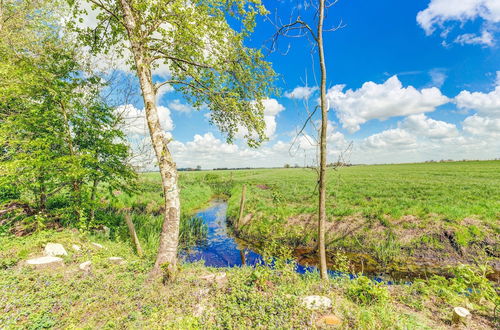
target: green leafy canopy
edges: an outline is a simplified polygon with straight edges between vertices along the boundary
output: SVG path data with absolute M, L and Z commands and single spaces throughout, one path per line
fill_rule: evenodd
M 244 46 L 245 39 L 254 29 L 256 16 L 265 14 L 266 10 L 260 0 L 208 0 L 188 1 L 182 0 L 160 1 L 142 0 L 128 1 L 132 9 L 137 28 L 129 34 L 124 26 L 121 4 L 119 0 L 99 0 L 77 1 L 72 0 L 74 19 L 71 25 L 85 45 L 91 46 L 93 52 L 102 53 L 117 51 L 123 56 L 130 59 L 128 48 L 130 39 L 138 43 L 145 58 L 147 69 L 151 71 L 160 66 L 167 67 L 170 77 L 156 84 L 156 90 L 167 84 L 182 92 L 189 103 L 197 109 L 205 107 L 211 110 L 210 121 L 226 134 L 228 141 L 232 141 L 237 131 L 244 127 L 249 146 L 258 146 L 265 138 L 264 108 L 262 100 L 277 92 L 272 85 L 276 75 L 260 50 Z M 79 18 L 90 13 L 97 13 L 95 27 L 86 27 L 79 23 Z M 134 69 L 132 60 L 129 65 Z

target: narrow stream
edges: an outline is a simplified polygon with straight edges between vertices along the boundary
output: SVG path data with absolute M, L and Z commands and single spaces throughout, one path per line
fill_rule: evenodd
M 232 236 L 227 226 L 227 220 L 226 215 L 227 207 L 227 203 L 220 201 L 214 203 L 212 206 L 197 213 L 195 216 L 204 220 L 208 227 L 207 240 L 201 245 L 191 248 L 184 257 L 187 262 L 194 262 L 204 260 L 205 265 L 211 267 L 230 267 L 246 265 L 252 266 L 261 263 L 263 259 L 261 255 L 245 246 Z M 317 268 L 314 267 L 297 264 L 296 271 L 300 273 L 304 273 L 308 271 L 313 271 Z M 330 271 L 331 275 L 339 275 L 335 271 Z
M 203 244 L 190 249 L 185 257 L 186 262 L 193 262 L 203 260 L 206 266 L 213 267 L 229 267 L 245 265 L 254 265 L 262 261 L 262 256 L 255 252 L 238 244 L 234 238 L 230 234 L 227 225 L 226 213 L 227 209 L 227 203 L 223 202 L 215 202 L 212 206 L 199 212 L 195 216 L 204 220 L 208 227 L 207 239 Z

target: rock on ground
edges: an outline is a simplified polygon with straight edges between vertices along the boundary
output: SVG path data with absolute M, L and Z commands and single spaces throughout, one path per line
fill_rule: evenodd
M 227 275 L 225 272 L 221 272 L 216 274 L 211 274 L 205 275 L 200 277 L 200 279 L 210 282 L 215 282 L 219 284 L 222 284 L 226 282 L 227 280 Z
M 65 249 L 62 244 L 56 243 L 47 243 L 45 247 L 44 252 L 45 256 L 66 256 L 68 255 Z
M 342 324 L 342 320 L 336 316 L 332 314 L 328 314 L 330 315 L 325 315 L 319 318 L 318 322 L 317 320 L 317 324 L 318 326 L 331 325 L 340 325 Z
M 81 250 L 81 247 L 79 245 L 73 244 L 72 247 L 74 251 L 78 251 L 77 252 Z
M 103 247 L 102 245 L 98 243 L 92 242 L 91 244 L 100 249 L 104 248 Z
M 109 259 L 108 257 L 108 261 L 111 263 L 116 264 L 124 264 L 126 262 L 123 258 L 119 257 L 111 257 Z
M 50 256 L 43 256 L 45 257 L 40 257 L 32 259 L 26 260 L 26 264 L 37 269 L 49 268 L 53 268 L 58 267 L 63 265 L 63 259 L 58 257 Z
M 322 296 L 313 295 L 311 296 L 306 296 L 302 298 L 302 305 L 306 308 L 312 310 L 324 309 L 331 308 L 332 304 L 332 302 L 329 298 Z
M 83 271 L 90 271 L 91 267 L 91 261 L 88 261 L 84 262 L 79 265 L 79 269 Z

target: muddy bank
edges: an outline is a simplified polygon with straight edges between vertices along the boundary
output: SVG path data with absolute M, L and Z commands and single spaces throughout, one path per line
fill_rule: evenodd
M 402 281 L 418 278 L 426 278 L 433 275 L 451 276 L 450 267 L 461 264 L 489 264 L 494 271 L 487 278 L 500 284 L 500 248 L 494 229 L 483 225 L 480 221 L 470 218 L 458 222 L 436 221 L 432 217 L 424 220 L 411 216 L 406 216 L 399 219 L 367 219 L 360 216 L 351 216 L 331 220 L 327 225 L 327 249 L 329 269 L 336 270 L 335 255 L 339 251 L 346 255 L 350 262 L 353 273 L 363 273 Z M 259 220 L 251 215 L 247 215 L 244 226 L 234 231 L 235 235 L 258 251 L 263 242 L 276 239 L 292 248 L 297 262 L 304 265 L 316 266 L 317 257 L 314 251 L 316 227 L 315 215 L 302 215 L 290 217 L 285 224 L 280 224 L 281 230 L 271 228 L 267 231 L 257 231 L 252 228 Z M 278 231 L 282 237 L 272 236 Z
M 433 275 L 440 275 L 446 277 L 452 277 L 450 267 L 459 265 L 460 263 L 473 264 L 469 262 L 452 258 L 447 259 L 436 256 L 427 256 L 426 258 L 410 257 L 405 257 L 403 261 L 394 261 L 387 264 L 383 264 L 368 254 L 341 251 L 347 256 L 350 263 L 351 273 L 362 273 L 377 277 L 391 279 L 399 282 L 410 281 L 416 278 L 426 279 Z M 317 253 L 311 248 L 295 248 L 294 255 L 298 263 L 311 266 L 317 266 Z M 500 284 L 500 268 L 497 261 L 489 263 L 493 268 L 493 272 L 487 276 L 490 280 Z M 336 264 L 335 255 L 337 251 L 327 250 L 328 261 L 327 259 L 328 268 L 334 270 L 338 268 Z

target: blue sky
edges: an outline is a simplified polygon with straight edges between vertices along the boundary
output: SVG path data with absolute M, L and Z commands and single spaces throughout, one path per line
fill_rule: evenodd
M 344 27 L 334 32 L 325 32 L 325 51 L 327 60 L 329 109 L 329 161 L 336 161 L 341 155 L 352 163 L 378 163 L 409 162 L 445 159 L 491 159 L 500 157 L 500 0 L 416 0 L 412 1 L 390 0 L 381 1 L 339 0 L 337 4 L 329 8 L 325 22 L 327 28 L 343 23 Z M 180 168 L 199 165 L 205 168 L 233 166 L 282 166 L 286 163 L 303 165 L 316 163 L 315 130 L 310 126 L 305 135 L 297 137 L 296 132 L 307 116 L 305 104 L 312 108 L 317 102 L 317 56 L 307 38 L 280 38 L 278 50 L 268 54 L 267 59 L 280 76 L 276 83 L 282 92 L 277 95 L 270 95 L 266 103 L 266 121 L 270 140 L 255 150 L 247 148 L 243 140 L 237 140 L 235 145 L 227 145 L 215 127 L 209 126 L 206 111 L 195 111 L 174 91 L 165 89 L 158 99 L 164 127 L 174 138 L 171 147 Z M 305 5 L 310 1 L 286 0 L 263 1 L 270 13 L 268 18 L 259 18 L 255 32 L 247 42 L 248 46 L 266 49 L 276 29 L 271 23 L 277 16 L 284 22 L 299 14 L 312 25 L 316 24 L 312 15 L 314 9 Z M 140 115 L 142 104 L 138 101 L 130 106 Z M 144 133 L 137 131 L 131 134 L 136 137 Z

